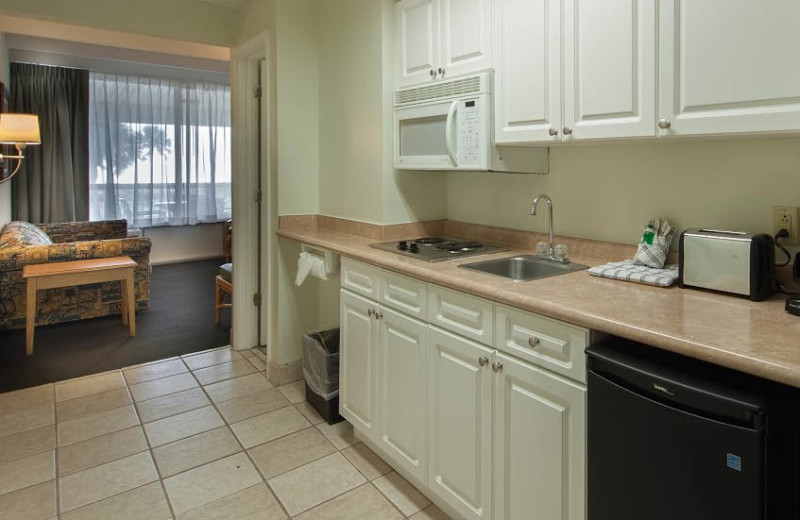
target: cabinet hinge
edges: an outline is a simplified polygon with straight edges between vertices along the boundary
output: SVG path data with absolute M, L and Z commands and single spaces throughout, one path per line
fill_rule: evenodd
M 262 304 L 262 297 L 261 293 L 254 293 L 253 297 L 253 301 L 255 306 L 260 307 Z
M 253 90 L 254 97 L 260 99 L 262 96 L 262 92 L 263 90 L 261 85 L 254 87 Z
M 255 202 L 257 203 L 261 203 L 263 199 L 263 194 L 262 190 L 257 190 L 255 193 Z

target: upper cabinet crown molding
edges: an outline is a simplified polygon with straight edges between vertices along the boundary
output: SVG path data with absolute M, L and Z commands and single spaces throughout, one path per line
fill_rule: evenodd
M 401 0 L 395 4 L 397 30 L 397 83 L 399 87 L 407 87 L 484 71 L 492 68 L 492 0 Z
M 794 131 L 800 130 L 800 69 L 797 65 L 797 51 L 800 47 L 800 34 L 797 30 L 797 21 L 800 17 L 800 3 L 795 0 L 705 0 L 698 2 L 679 0 L 660 0 L 660 44 L 659 132 L 661 136 L 698 135 Z

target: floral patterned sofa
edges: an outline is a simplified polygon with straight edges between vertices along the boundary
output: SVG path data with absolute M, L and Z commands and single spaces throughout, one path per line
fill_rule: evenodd
M 138 264 L 135 270 L 135 297 L 137 310 L 147 309 L 149 299 L 150 257 L 151 241 L 146 238 L 127 238 L 127 220 L 110 221 L 57 223 L 35 226 L 22 222 L 13 222 L 4 227 L 0 236 L 0 330 L 25 328 L 26 292 L 25 281 L 22 276 L 23 267 L 27 265 L 126 255 L 131 257 Z M 120 286 L 118 281 L 98 284 L 43 290 L 38 292 L 36 325 L 52 324 L 121 313 Z

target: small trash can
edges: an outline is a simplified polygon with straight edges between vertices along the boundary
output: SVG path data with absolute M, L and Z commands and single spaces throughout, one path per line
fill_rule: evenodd
M 314 332 L 303 335 L 302 339 L 303 351 L 303 364 L 306 393 L 306 399 L 319 414 L 330 424 L 334 424 L 343 420 L 339 413 L 339 350 L 340 328 Z

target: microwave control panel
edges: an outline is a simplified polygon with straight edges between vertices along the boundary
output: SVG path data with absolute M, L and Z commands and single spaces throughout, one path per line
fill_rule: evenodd
M 481 142 L 486 137 L 482 135 L 480 107 L 475 99 L 462 101 L 458 113 L 458 123 L 459 133 L 458 137 L 459 149 L 459 162 L 463 165 L 473 165 L 480 164 L 482 159 L 481 154 Z

